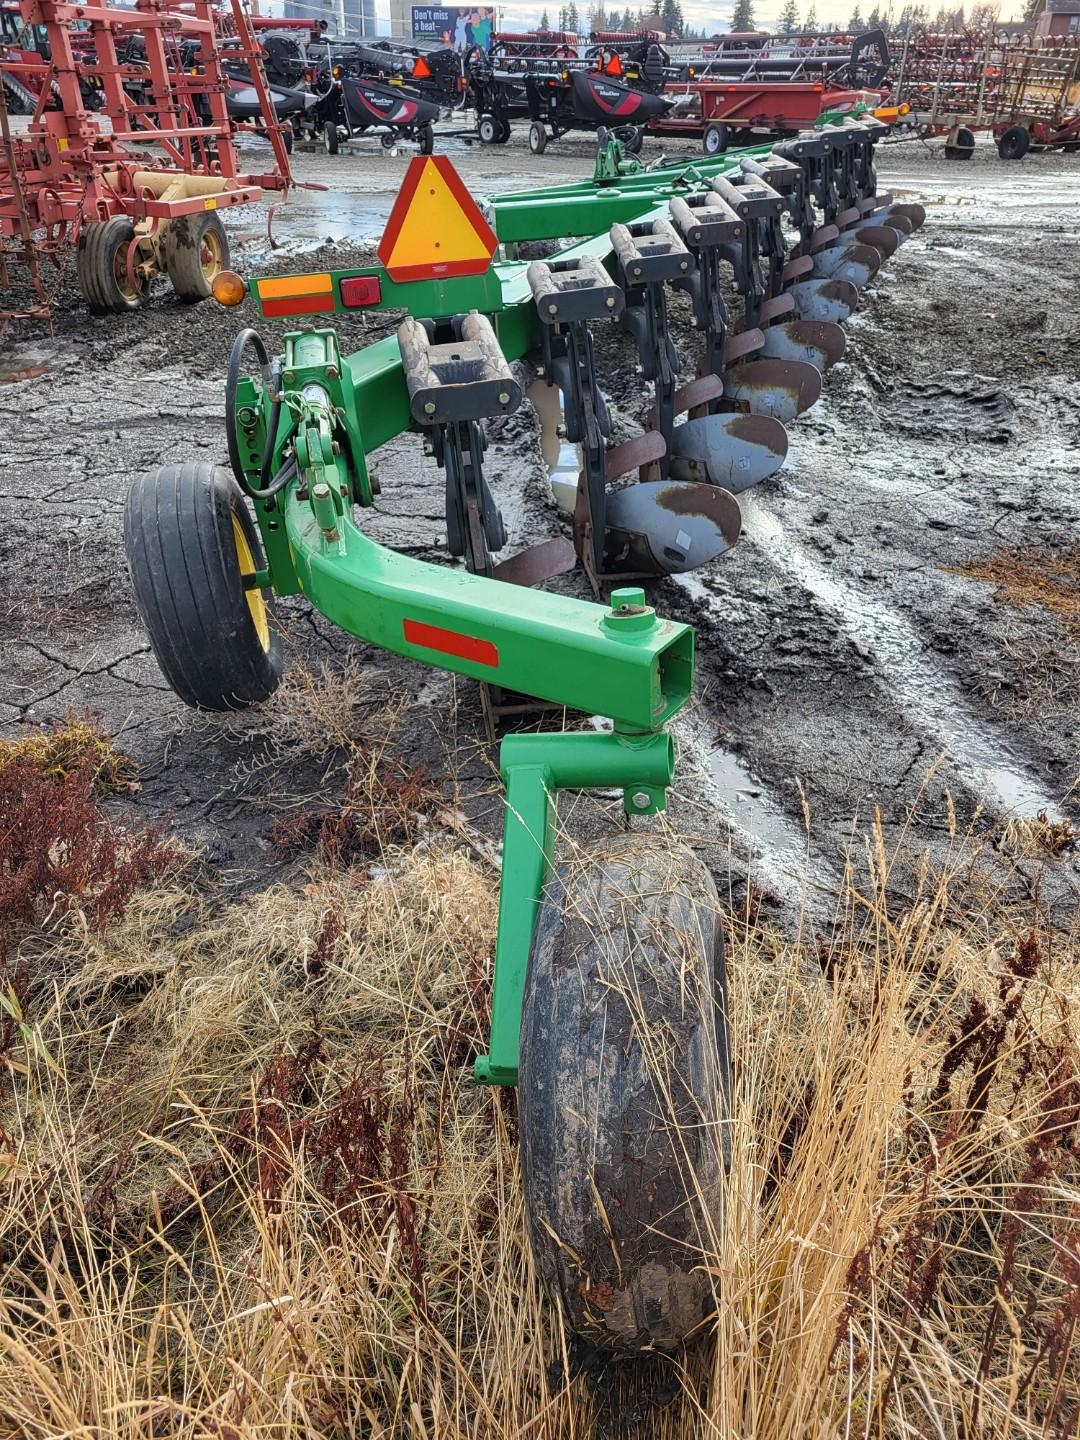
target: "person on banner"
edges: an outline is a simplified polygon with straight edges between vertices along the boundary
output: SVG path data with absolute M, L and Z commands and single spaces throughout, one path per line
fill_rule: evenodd
M 473 44 L 486 51 L 491 49 L 492 41 L 492 13 L 489 8 L 479 7 L 471 15 L 470 24 Z
M 471 42 L 469 34 L 469 23 L 470 13 L 467 7 L 458 7 L 454 33 L 454 49 L 462 51 L 470 47 Z

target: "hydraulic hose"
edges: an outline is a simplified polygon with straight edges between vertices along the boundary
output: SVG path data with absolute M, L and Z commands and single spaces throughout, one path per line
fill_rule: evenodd
M 253 500 L 268 500 L 280 491 L 288 481 L 296 467 L 290 461 L 271 481 L 270 474 L 281 409 L 281 400 L 277 388 L 272 386 L 269 374 L 270 364 L 267 349 L 260 335 L 253 328 L 246 328 L 237 335 L 231 351 L 226 374 L 225 406 L 226 434 L 230 464 L 239 485 L 246 495 Z M 263 381 L 272 396 L 270 415 L 260 470 L 259 487 L 251 487 L 246 475 L 237 436 L 236 394 L 244 359 L 249 349 L 254 351 L 263 375 Z

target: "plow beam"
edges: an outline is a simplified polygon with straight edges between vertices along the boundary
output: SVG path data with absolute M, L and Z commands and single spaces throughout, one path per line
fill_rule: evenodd
M 628 730 L 654 731 L 682 707 L 691 690 L 693 667 L 693 633 L 689 625 L 658 619 L 651 610 L 623 616 L 601 605 L 517 586 L 420 561 L 376 544 L 354 525 L 344 504 L 337 505 L 337 522 L 331 526 L 290 486 L 284 522 L 300 588 L 314 606 L 344 631 L 393 653 L 553 703 L 608 716 Z M 342 485 L 329 483 L 331 497 Z

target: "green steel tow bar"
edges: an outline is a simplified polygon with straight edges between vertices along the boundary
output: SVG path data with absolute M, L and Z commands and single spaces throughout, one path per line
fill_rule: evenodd
M 419 561 L 366 538 L 353 519 L 353 506 L 371 506 L 374 496 L 365 456 L 411 426 L 410 401 L 397 340 L 391 337 L 343 358 L 332 328 L 287 333 L 279 371 L 236 382 L 235 438 L 267 557 L 267 568 L 247 581 L 283 596 L 302 591 L 312 605 L 347 633 L 399 655 L 613 721 L 611 732 L 513 734 L 502 741 L 499 766 L 506 788 L 502 882 L 496 949 L 490 1052 L 475 1061 L 478 1082 L 513 1086 L 518 1074 L 518 1039 L 526 964 L 540 899 L 553 862 L 556 796 L 561 789 L 621 787 L 629 816 L 662 811 L 674 771 L 674 743 L 662 727 L 688 700 L 695 675 L 692 628 L 657 617 L 638 588 L 615 590 L 610 608 Z M 608 260 L 610 224 L 664 215 L 671 195 L 709 186 L 712 177 L 739 167 L 737 154 L 687 167 L 618 175 L 612 184 L 591 182 L 496 198 L 489 213 L 502 243 L 605 232 L 560 252 L 559 258 L 586 255 Z M 420 317 L 451 316 L 475 309 L 491 317 L 508 362 L 540 344 L 540 327 L 523 263 L 497 262 L 480 276 L 396 284 L 380 266 L 346 270 L 301 280 L 324 288 L 319 315 L 354 310 L 358 294 L 365 308 L 401 309 Z M 278 313 L 257 278 L 249 288 L 267 315 Z M 274 486 L 259 488 L 267 473 L 280 477 Z

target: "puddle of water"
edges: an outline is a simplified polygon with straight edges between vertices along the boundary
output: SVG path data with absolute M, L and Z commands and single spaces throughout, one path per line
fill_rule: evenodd
M 56 347 L 41 343 L 26 342 L 7 347 L 0 362 L 0 385 L 14 385 L 46 375 L 51 371 L 56 361 Z
M 1007 813 L 1030 819 L 1044 811 L 1053 821 L 1064 818 L 1053 799 L 1016 763 L 991 730 L 970 714 L 960 693 L 944 673 L 922 657 L 923 643 L 914 628 L 896 612 L 874 600 L 873 596 L 833 576 L 784 531 L 782 522 L 749 493 L 743 496 L 744 533 L 841 619 L 848 634 L 874 653 L 884 669 L 883 678 L 909 717 L 938 743 L 976 792 L 986 796 Z
M 347 243 L 374 248 L 382 237 L 393 203 L 393 196 L 352 190 L 308 191 L 297 190 L 274 210 L 272 225 L 273 245 L 269 241 L 265 230 L 257 234 L 246 234 L 242 238 L 252 246 L 248 252 L 249 259 L 304 253 L 325 243 Z
M 50 367 L 45 364 L 32 364 L 19 367 L 9 364 L 0 364 L 0 385 L 14 384 L 41 376 L 49 372 Z
M 787 873 L 799 873 L 805 868 L 807 857 L 807 837 L 790 819 L 740 757 L 721 748 L 709 750 L 705 758 L 711 782 L 736 828 L 762 848 L 764 858 L 771 870 L 779 869 Z

